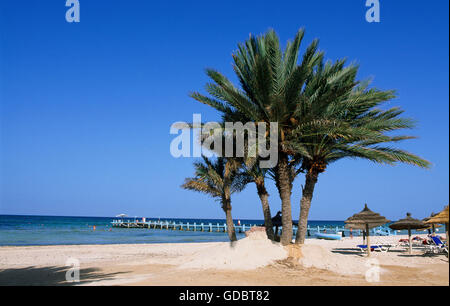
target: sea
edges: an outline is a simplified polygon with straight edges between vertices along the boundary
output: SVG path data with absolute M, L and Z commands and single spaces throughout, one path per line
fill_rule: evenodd
M 34 216 L 0 215 L 0 246 L 60 245 L 103 244 L 132 244 L 155 243 L 179 243 L 202 242 L 217 242 L 228 241 L 227 233 L 219 232 L 182 231 L 172 230 L 128 228 L 118 228 L 112 227 L 111 222 L 119 218 L 111 217 L 83 217 L 61 216 Z M 172 218 L 168 219 L 146 218 L 148 220 L 173 221 L 194 224 L 225 223 L 225 219 L 180 219 Z M 312 227 L 326 227 L 331 229 L 344 226 L 344 221 L 309 221 L 308 225 Z M 241 220 L 241 225 L 263 225 L 263 220 Z M 238 239 L 243 238 L 244 234 L 237 233 Z M 128 220 L 134 221 L 134 218 L 124 218 L 124 222 Z

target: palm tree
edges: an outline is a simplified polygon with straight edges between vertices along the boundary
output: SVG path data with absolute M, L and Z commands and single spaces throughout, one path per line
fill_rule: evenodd
M 303 28 L 297 32 L 293 41 L 288 43 L 284 51 L 281 50 L 278 37 L 273 30 L 268 31 L 265 35 L 257 37 L 251 37 L 243 44 L 238 44 L 238 49 L 233 55 L 233 68 L 239 80 L 241 89 L 236 88 L 224 75 L 212 69 L 207 69 L 206 73 L 214 82 L 207 84 L 206 89 L 210 97 L 195 92 L 190 95 L 198 101 L 211 106 L 223 113 L 224 121 L 263 122 L 268 125 L 272 122 L 278 123 L 279 142 L 278 147 L 278 162 L 275 168 L 276 185 L 278 189 L 282 204 L 282 230 L 281 243 L 285 245 L 291 242 L 293 234 L 292 228 L 291 195 L 292 188 L 291 169 L 289 162 L 289 156 L 293 152 L 287 147 L 286 136 L 291 134 L 294 122 L 293 117 L 302 94 L 302 90 L 317 63 L 321 61 L 323 53 L 317 51 L 318 41 L 314 40 L 306 50 L 299 66 L 298 64 L 299 50 L 304 34 Z
M 227 232 L 230 240 L 232 242 L 237 240 L 231 212 L 232 208 L 231 203 L 231 194 L 242 191 L 245 186 L 242 182 L 238 173 L 239 164 L 234 161 L 219 157 L 215 160 L 212 160 L 202 155 L 204 161 L 194 163 L 195 171 L 195 177 L 186 179 L 184 184 L 181 187 L 188 190 L 192 190 L 209 195 L 220 201 L 222 208 L 226 215 Z
M 251 182 L 255 183 L 258 195 L 260 199 L 262 207 L 264 219 L 264 223 L 266 231 L 267 236 L 270 240 L 274 240 L 275 236 L 272 223 L 272 219 L 269 202 L 269 194 L 265 186 L 265 180 L 268 170 L 266 169 L 260 168 L 258 162 L 254 162 L 250 164 L 243 164 L 241 174 L 243 177 L 242 181 L 246 184 Z
M 289 137 L 289 147 L 296 152 L 296 162 L 300 162 L 299 172 L 306 173 L 305 183 L 302 189 L 301 208 L 299 220 L 299 227 L 296 237 L 296 243 L 303 244 L 305 239 L 307 227 L 307 221 L 315 186 L 320 173 L 324 172 L 329 164 L 345 158 L 363 158 L 376 163 L 393 165 L 398 162 L 405 163 L 425 168 L 430 166 L 429 162 L 411 153 L 389 146 L 390 144 L 415 137 L 397 135 L 391 136 L 386 133 L 407 128 L 414 128 L 414 123 L 411 119 L 399 117 L 404 111 L 396 107 L 385 110 L 380 110 L 379 106 L 395 97 L 394 91 L 382 91 L 374 88 L 369 89 L 369 81 L 359 83 L 356 79 L 358 67 L 354 65 L 345 66 L 345 60 L 341 60 L 334 63 L 320 63 L 304 90 L 301 101 L 298 105 L 294 118 L 297 126 Z
M 265 179 L 269 169 L 264 169 L 259 166 L 260 158 L 249 157 L 249 144 L 244 137 L 243 154 L 244 157 L 229 157 L 227 158 L 229 162 L 233 162 L 234 167 L 240 171 L 236 174 L 236 179 L 242 189 L 249 183 L 255 183 L 258 196 L 261 201 L 267 237 L 271 240 L 275 239 L 272 223 L 269 201 L 268 202 L 269 195 L 265 186 Z M 206 149 L 210 150 L 219 156 L 224 156 L 226 152 L 225 147 L 225 143 L 231 140 L 233 145 L 233 156 L 237 156 L 237 131 L 235 131 L 231 134 L 225 133 L 225 123 L 222 123 L 220 128 L 215 128 L 213 135 L 207 133 L 200 136 L 200 142 L 203 146 L 206 138 L 211 138 L 215 140 L 219 140 L 222 146 L 206 147 Z

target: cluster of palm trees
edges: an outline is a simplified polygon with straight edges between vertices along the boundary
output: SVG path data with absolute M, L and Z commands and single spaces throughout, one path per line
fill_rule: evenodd
M 231 211 L 231 195 L 244 189 L 247 184 L 255 183 L 262 206 L 268 239 L 279 239 L 283 245 L 291 244 L 293 237 L 291 203 L 293 183 L 297 176 L 304 173 L 305 181 L 301 188 L 300 214 L 295 243 L 303 245 L 306 234 L 308 216 L 316 184 L 320 174 L 324 172 L 329 164 L 344 158 L 362 158 L 381 164 L 405 163 L 425 168 L 430 166 L 429 162 L 415 155 L 391 146 L 400 141 L 415 137 L 400 135 L 394 131 L 414 128 L 414 121 L 400 116 L 404 111 L 397 107 L 381 109 L 382 105 L 396 96 L 393 90 L 385 91 L 369 87 L 370 81 L 357 81 L 358 65 L 346 64 L 346 60 L 325 61 L 323 52 L 318 50 L 318 40 L 314 40 L 306 49 L 300 60 L 300 46 L 305 32 L 301 28 L 283 51 L 276 33 L 272 29 L 260 36 L 252 36 L 244 43 L 238 45 L 238 49 L 233 55 L 233 68 L 239 81 L 238 87 L 218 71 L 207 69 L 206 73 L 212 81 L 206 85 L 207 96 L 195 91 L 191 94 L 192 98 L 214 108 L 221 113 L 223 122 L 250 122 L 270 124 L 275 121 L 278 125 L 278 164 L 272 168 L 266 169 L 261 168 L 255 158 L 225 157 L 221 154 L 215 159 L 203 157 L 202 161 L 195 163 L 195 176 L 186 180 L 182 187 L 208 194 L 219 200 L 225 213 L 230 240 L 236 240 Z M 276 237 L 272 226 L 268 192 L 265 186 L 267 178 L 272 178 L 278 190 L 282 205 L 282 237 Z M 215 148 L 220 154 L 221 148 Z

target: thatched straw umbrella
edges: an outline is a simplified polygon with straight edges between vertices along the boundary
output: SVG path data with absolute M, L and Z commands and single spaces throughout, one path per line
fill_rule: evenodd
M 367 244 L 368 256 L 372 255 L 371 254 L 369 229 L 372 228 L 383 225 L 391 221 L 380 215 L 372 211 L 367 207 L 366 203 L 364 209 L 359 213 L 353 215 L 353 216 L 348 218 L 345 222 L 347 228 L 362 229 L 366 231 L 367 239 Z
M 409 242 L 409 254 L 413 253 L 412 252 L 412 248 L 411 231 L 413 229 L 424 229 L 430 227 L 423 222 L 423 221 L 416 219 L 412 218 L 410 213 L 407 213 L 407 217 L 396 222 L 388 226 L 392 229 L 395 230 L 408 230 Z
M 278 211 L 276 215 L 273 217 L 272 218 L 272 225 L 275 226 L 276 230 L 275 231 L 275 238 L 279 237 L 278 236 L 279 227 L 283 224 L 282 223 L 281 211 Z
M 436 228 L 440 227 L 440 225 L 438 225 L 434 223 L 433 224 L 432 223 L 430 227 L 433 234 L 434 232 L 435 234 Z M 431 217 L 424 218 L 422 221 L 425 223 L 433 217 L 437 215 L 433 211 L 430 216 Z
M 447 205 L 444 209 L 444 210 L 432 217 L 424 223 L 427 224 L 445 224 L 445 228 L 447 237 L 447 242 L 448 240 L 448 233 L 449 213 L 449 206 Z
M 272 225 L 275 226 L 275 236 L 278 237 L 278 235 L 279 227 L 282 226 L 282 215 L 281 211 L 278 211 L 276 215 L 271 219 L 272 221 Z M 294 222 L 292 222 L 292 224 L 298 226 L 298 223 Z
M 272 220 L 272 224 L 275 226 L 281 226 L 282 222 L 281 211 L 278 211 L 276 215 L 270 220 Z

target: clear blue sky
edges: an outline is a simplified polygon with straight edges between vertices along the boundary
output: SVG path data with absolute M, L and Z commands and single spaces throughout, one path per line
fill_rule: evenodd
M 310 215 L 313 220 L 339 220 L 361 210 L 365 201 L 374 210 L 394 220 L 410 211 L 415 217 L 424 217 L 448 205 L 449 163 L 449 2 L 444 0 L 430 1 L 381 1 L 381 23 L 365 22 L 365 0 L 331 1 L 158 1 L 136 0 L 125 1 L 81 0 L 81 23 L 71 25 L 65 21 L 65 0 L 39 1 L 0 0 L 0 117 L 1 123 L 0 214 L 22 214 L 111 216 L 124 212 L 132 216 L 223 218 L 219 205 L 208 197 L 178 188 L 186 177 L 193 174 L 192 159 L 174 159 L 169 152 L 170 141 L 169 128 L 174 121 L 191 121 L 193 113 L 201 113 L 204 120 L 211 121 L 220 118 L 213 110 L 189 98 L 188 91 L 203 90 L 206 80 L 203 68 L 214 67 L 232 78 L 231 53 L 250 33 L 259 34 L 272 27 L 278 32 L 283 44 L 301 27 L 307 28 L 303 46 L 320 37 L 320 46 L 330 60 L 344 57 L 361 63 L 360 78 L 374 77 L 374 86 L 384 89 L 397 89 L 399 97 L 390 104 L 406 109 L 406 115 L 419 121 L 418 128 L 412 131 L 419 139 L 403 143 L 401 147 L 424 157 L 434 164 L 430 170 L 400 165 L 395 167 L 375 165 L 369 162 L 348 160 L 332 165 L 319 179 Z M 263 218 L 254 185 L 243 192 L 233 198 L 234 218 Z M 298 218 L 301 177 L 294 186 L 292 201 L 294 218 Z M 269 189 L 273 214 L 279 209 L 281 202 L 271 181 Z

